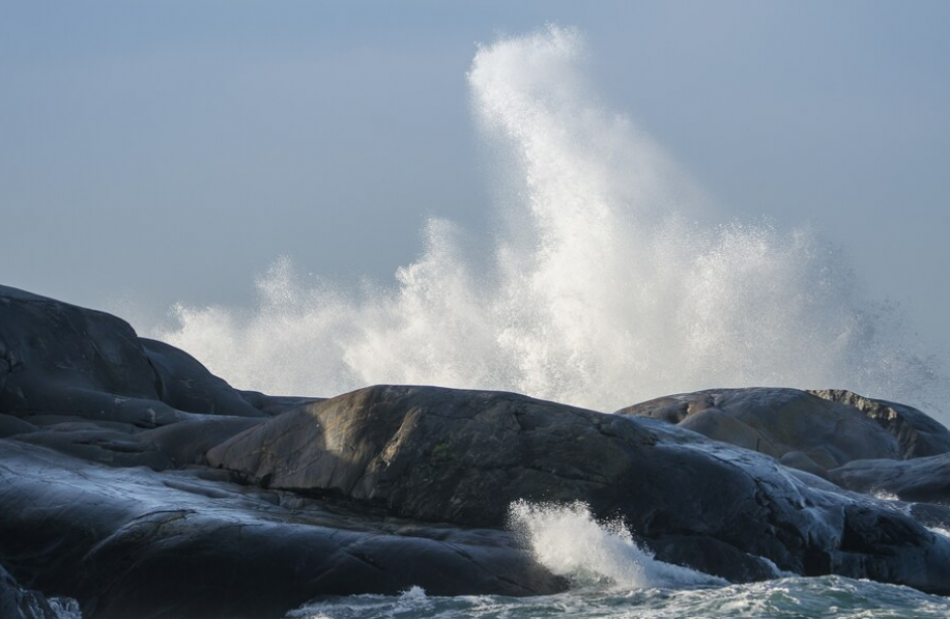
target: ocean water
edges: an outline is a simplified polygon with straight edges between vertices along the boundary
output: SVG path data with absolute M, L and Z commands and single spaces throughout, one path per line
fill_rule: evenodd
M 259 301 L 255 308 L 176 306 L 176 323 L 149 334 L 185 349 L 238 387 L 280 394 L 333 395 L 370 384 L 395 383 L 506 390 L 608 412 L 652 397 L 714 387 L 763 386 L 841 388 L 916 405 L 936 414 L 950 398 L 948 374 L 902 330 L 900 314 L 864 296 L 854 272 L 832 247 L 807 230 L 780 230 L 765 224 L 715 220 L 700 190 L 653 139 L 622 114 L 606 109 L 585 77 L 585 64 L 593 61 L 577 31 L 554 27 L 479 47 L 467 75 L 473 111 L 494 171 L 496 228 L 488 235 L 473 234 L 444 219 L 429 220 L 424 250 L 414 263 L 397 268 L 391 282 L 339 282 L 296 275 L 293 264 L 281 258 L 257 282 Z M 373 251 L 354 243 L 353 252 Z
M 710 222 L 703 194 L 665 151 L 624 115 L 604 108 L 583 72 L 589 58 L 582 38 L 575 30 L 553 27 L 479 47 L 467 76 L 478 129 L 494 156 L 497 228 L 485 238 L 436 218 L 426 225 L 426 245 L 416 262 L 397 268 L 392 282 L 339 282 L 302 276 L 283 258 L 256 282 L 260 300 L 255 308 L 176 306 L 176 324 L 149 334 L 187 350 L 235 386 L 277 394 L 332 395 L 377 382 L 507 390 L 605 411 L 666 394 L 709 388 L 769 385 L 809 388 L 836 387 L 916 405 L 939 417 L 950 393 L 946 369 L 907 337 L 898 314 L 862 294 L 858 277 L 836 251 L 813 232 L 738 221 Z M 575 583 L 569 593 L 526 599 L 491 596 L 432 597 L 416 587 L 394 597 L 367 595 L 315 601 L 290 613 L 288 618 L 558 617 L 573 618 L 802 617 L 949 617 L 950 600 L 903 587 L 836 577 L 802 578 L 776 572 L 774 581 L 731 586 L 713 577 L 659 562 L 619 523 L 595 522 L 582 504 L 566 507 L 514 505 L 512 522 L 539 562 Z
M 950 615 L 950 599 L 930 596 L 908 588 L 831 576 L 818 578 L 787 578 L 760 583 L 722 587 L 662 588 L 633 589 L 594 587 L 580 589 L 564 594 L 526 599 L 507 598 L 494 596 L 430 597 L 416 587 L 397 597 L 363 595 L 330 600 L 305 606 L 287 615 L 288 619 L 438 619 L 462 618 L 485 619 L 529 619 L 552 618 L 575 619 L 687 619 L 710 618 L 785 619 L 944 619 Z
M 950 617 L 950 598 L 928 595 L 911 588 L 832 576 L 812 578 L 778 575 L 775 580 L 733 586 L 710 576 L 658 561 L 636 544 L 631 534 L 618 522 L 595 522 L 584 504 L 557 506 L 521 504 L 512 507 L 514 525 L 539 562 L 558 574 L 569 577 L 575 586 L 569 591 L 558 595 L 523 598 L 492 596 L 434 597 L 416 586 L 398 596 L 364 595 L 327 599 L 305 605 L 287 615 L 287 619 L 438 619 L 460 618 L 489 619 L 545 618 L 584 619 L 592 618 L 637 619 L 753 618 L 757 619 L 854 618 L 942 618 Z

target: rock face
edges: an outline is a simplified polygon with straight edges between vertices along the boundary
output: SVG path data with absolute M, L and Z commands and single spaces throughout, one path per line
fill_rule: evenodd
M 829 401 L 845 404 L 860 411 L 868 418 L 874 421 L 897 439 L 901 458 L 909 459 L 942 454 L 950 452 L 950 430 L 917 409 L 903 404 L 867 398 L 846 390 L 821 390 L 808 392 Z
M 228 440 L 208 453 L 209 463 L 242 474 L 248 482 L 274 488 L 355 499 L 377 505 L 400 517 L 492 527 L 502 526 L 511 501 L 586 501 L 599 516 L 618 515 L 663 558 L 737 581 L 764 576 L 769 560 L 781 569 L 807 575 L 837 573 L 857 577 L 881 577 L 929 589 L 945 587 L 931 577 L 938 573 L 950 576 L 948 545 L 908 517 L 804 484 L 769 457 L 707 440 L 696 434 L 655 421 L 597 413 L 508 393 L 463 391 L 428 387 L 377 386 L 342 395 L 266 422 Z M 920 581 L 918 568 L 926 563 L 927 582 Z M 895 534 L 881 537 L 881 527 Z
M 215 618 L 220 617 L 276 618 L 316 595 L 366 593 L 395 594 L 416 584 L 443 595 L 469 593 L 540 594 L 561 590 L 565 584 L 534 565 L 508 533 L 420 525 L 383 519 L 378 515 L 336 511 L 314 501 L 237 486 L 224 481 L 228 477 L 201 468 L 161 473 L 141 468 L 118 468 L 89 464 L 77 469 L 75 458 L 15 441 L 0 440 L 0 547 L 5 565 L 32 589 L 79 599 L 86 618 L 101 619 Z
M 864 493 L 892 495 L 902 500 L 947 505 L 950 501 L 950 453 L 899 461 L 891 460 L 863 460 L 853 461 L 829 472 L 830 479 L 841 487 Z
M 57 619 L 58 616 L 43 594 L 23 589 L 9 573 L 0 564 L 0 617 L 7 619 Z
M 950 451 L 950 431 L 918 410 L 902 405 L 870 399 L 845 391 L 823 391 L 807 392 L 794 389 L 768 388 L 750 388 L 707 391 L 663 397 L 619 410 L 618 414 L 659 419 L 702 434 L 710 438 L 770 455 L 783 463 L 827 478 L 829 471 L 855 460 L 911 458 Z
M 183 351 L 139 336 L 121 319 L 0 286 L 0 566 L 0 618 L 44 612 L 43 595 L 76 598 L 86 619 L 275 619 L 306 600 L 328 594 L 396 593 L 416 584 L 437 595 L 474 594 L 534 595 L 561 591 L 568 584 L 538 565 L 504 525 L 513 501 L 586 502 L 597 517 L 622 518 L 658 558 L 738 581 L 770 578 L 779 569 L 810 575 L 836 573 L 910 585 L 929 592 L 950 593 L 950 543 L 917 522 L 950 522 L 950 510 L 936 506 L 899 511 L 778 463 L 770 454 L 835 478 L 842 466 L 940 449 L 941 429 L 892 403 L 860 410 L 840 396 L 822 397 L 792 390 L 707 392 L 652 401 L 620 415 L 608 415 L 509 393 L 379 385 L 328 399 L 269 396 L 232 388 Z M 711 440 L 691 430 L 704 431 L 763 453 Z

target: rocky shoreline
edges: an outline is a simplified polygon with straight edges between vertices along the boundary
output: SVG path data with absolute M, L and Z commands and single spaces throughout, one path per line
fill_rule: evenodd
M 415 386 L 376 385 L 330 398 L 277 397 L 234 389 L 182 350 L 138 335 L 118 318 L 0 285 L 0 617 L 53 618 L 57 598 L 74 598 L 86 619 L 275 619 L 310 599 L 328 595 L 399 592 L 418 585 L 433 595 L 486 594 L 525 596 L 563 591 L 570 583 L 540 566 L 506 524 L 512 502 L 585 502 L 598 518 L 621 518 L 656 558 L 738 582 L 768 579 L 783 571 L 810 576 L 835 574 L 907 585 L 932 593 L 950 595 L 950 540 L 926 527 L 949 527 L 950 432 L 918 409 L 844 392 L 762 388 L 717 390 L 669 396 L 606 414 L 508 393 Z

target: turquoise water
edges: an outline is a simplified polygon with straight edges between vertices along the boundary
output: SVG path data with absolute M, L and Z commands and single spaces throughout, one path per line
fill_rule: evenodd
M 655 588 L 628 590 L 613 588 L 586 588 L 557 595 L 532 598 L 510 598 L 495 596 L 429 597 L 420 589 L 414 588 L 398 597 L 368 595 L 329 599 L 307 605 L 287 615 L 287 619 L 445 619 L 459 617 L 482 619 L 548 618 L 581 619 L 595 618 L 614 619 L 679 619 L 708 617 L 772 619 L 815 618 L 856 619 L 862 618 L 945 619 L 950 616 L 950 598 L 928 595 L 907 587 L 830 576 L 814 578 L 793 577 L 758 583 L 720 587 L 699 587 L 676 589 Z

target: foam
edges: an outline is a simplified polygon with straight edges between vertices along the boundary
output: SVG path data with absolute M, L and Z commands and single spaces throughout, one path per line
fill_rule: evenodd
M 577 585 L 604 585 L 629 589 L 707 585 L 725 585 L 727 581 L 689 569 L 655 560 L 653 554 L 639 547 L 621 521 L 596 522 L 586 504 L 579 502 L 564 505 L 550 504 L 536 504 L 520 501 L 512 504 L 509 513 L 511 526 L 530 549 L 536 561 L 555 574 L 569 578 Z
M 583 77 L 584 45 L 577 32 L 553 26 L 528 36 L 505 38 L 478 49 L 468 75 L 473 109 L 484 138 L 505 162 L 507 193 L 499 201 L 501 228 L 477 244 L 490 248 L 488 264 L 467 254 L 455 224 L 435 218 L 427 224 L 425 250 L 418 260 L 397 270 L 394 282 L 343 284 L 297 277 L 289 261 L 281 258 L 258 282 L 259 304 L 253 311 L 181 305 L 175 309 L 177 325 L 153 335 L 185 349 L 237 386 L 282 394 L 331 395 L 373 383 L 407 383 L 507 390 L 602 410 L 611 410 L 660 395 L 716 387 L 748 386 L 833 387 L 904 402 L 937 413 L 936 404 L 950 400 L 948 372 L 909 343 L 897 314 L 864 298 L 849 267 L 812 233 L 737 222 L 700 226 L 692 217 L 703 207 L 688 181 L 661 149 L 623 116 L 604 110 Z

